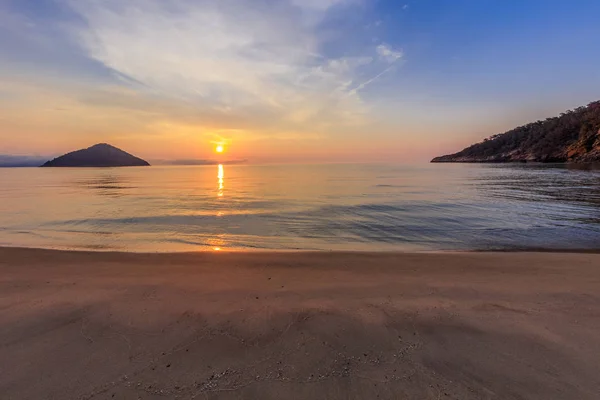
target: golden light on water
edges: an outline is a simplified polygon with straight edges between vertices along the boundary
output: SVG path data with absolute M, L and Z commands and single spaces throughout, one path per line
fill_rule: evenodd
M 222 197 L 223 196 L 224 184 L 224 168 L 222 164 L 219 164 L 218 167 L 218 197 Z
M 217 195 L 219 198 L 223 197 L 224 191 L 224 168 L 222 164 L 218 164 L 218 171 L 217 175 L 218 181 L 218 191 Z M 222 247 L 225 242 L 220 238 L 214 238 L 212 241 L 213 249 L 216 253 L 222 251 Z M 224 214 L 220 210 L 217 214 L 217 217 L 222 217 Z
M 226 240 L 225 235 L 220 234 L 208 239 L 207 244 L 212 251 L 218 252 L 227 251 L 227 244 Z

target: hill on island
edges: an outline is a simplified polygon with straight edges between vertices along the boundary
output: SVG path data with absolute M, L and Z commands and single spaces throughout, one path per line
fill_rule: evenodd
M 45 163 L 40 167 L 118 167 L 141 166 L 149 166 L 150 164 L 144 160 L 134 156 L 122 150 L 108 144 L 102 143 L 87 148 L 68 153 Z
M 564 113 L 557 117 L 531 123 L 501 134 L 494 135 L 457 153 L 434 158 L 432 162 L 551 162 L 600 162 L 600 100 L 585 106 Z

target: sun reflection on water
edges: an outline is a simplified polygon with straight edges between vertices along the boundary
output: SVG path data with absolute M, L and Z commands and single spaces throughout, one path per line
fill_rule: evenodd
M 218 164 L 218 172 L 217 176 L 218 180 L 218 190 L 217 197 L 222 198 L 224 194 L 224 168 L 222 164 Z M 210 240 L 212 247 L 213 251 L 218 252 L 222 251 L 225 244 L 225 242 L 221 237 L 217 237 Z M 217 217 L 221 217 L 225 214 L 221 211 L 217 212 Z
M 222 164 L 218 164 L 218 197 L 223 197 L 224 191 L 224 168 Z

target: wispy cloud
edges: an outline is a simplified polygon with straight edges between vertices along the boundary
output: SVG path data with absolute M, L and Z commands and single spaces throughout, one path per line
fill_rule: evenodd
M 325 129 L 334 124 L 339 127 L 362 123 L 368 111 L 356 88 L 362 89 L 389 68 L 403 54 L 386 45 L 330 58 L 323 50 L 326 42 L 318 33 L 331 14 L 348 7 L 360 7 L 360 0 L 288 0 L 275 2 L 264 0 L 169 0 L 63 0 L 80 15 L 84 23 L 71 27 L 70 31 L 89 56 L 137 85 L 137 90 L 177 99 L 191 106 L 202 108 L 202 113 L 231 114 L 231 120 L 239 120 L 240 115 L 251 116 L 279 129 L 296 131 L 304 126 L 314 130 Z M 243 129 L 239 124 L 222 128 Z
M 376 49 L 379 58 L 389 64 L 386 68 L 379 72 L 375 75 L 359 83 L 352 88 L 348 93 L 350 95 L 357 96 L 359 92 L 363 90 L 368 86 L 377 81 L 381 78 L 386 74 L 394 70 L 397 61 L 403 57 L 403 54 L 401 50 L 395 50 L 390 46 L 386 44 L 380 44 Z
M 376 49 L 379 56 L 383 59 L 388 62 L 394 62 L 403 57 L 403 52 L 400 50 L 394 50 L 390 45 L 384 44 L 380 44 Z

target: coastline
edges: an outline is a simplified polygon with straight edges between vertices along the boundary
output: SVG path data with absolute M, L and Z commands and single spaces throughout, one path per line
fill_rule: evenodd
M 187 255 L 213 253 L 220 254 L 261 254 L 265 255 L 274 254 L 319 254 L 374 255 L 404 255 L 435 254 L 518 254 L 522 253 L 591 254 L 600 254 L 600 248 L 561 248 L 527 247 L 480 249 L 459 249 L 421 250 L 409 249 L 387 250 L 371 250 L 305 249 L 301 248 L 279 249 L 249 247 L 245 248 L 239 247 L 216 248 L 208 246 L 201 247 L 196 250 L 158 250 L 154 251 L 142 250 L 125 250 L 110 248 L 88 248 L 48 246 L 49 247 L 11 245 L 0 245 L 0 250 L 23 250 L 89 254 L 138 255 Z
M 0 358 L 7 367 L 0 376 L 0 391 L 10 399 L 59 398 L 106 399 L 115 398 L 233 398 L 294 399 L 325 398 L 536 399 L 594 399 L 600 388 L 596 368 L 600 353 L 600 254 L 585 252 L 449 252 L 437 253 L 261 252 L 129 253 L 70 251 L 0 247 Z

